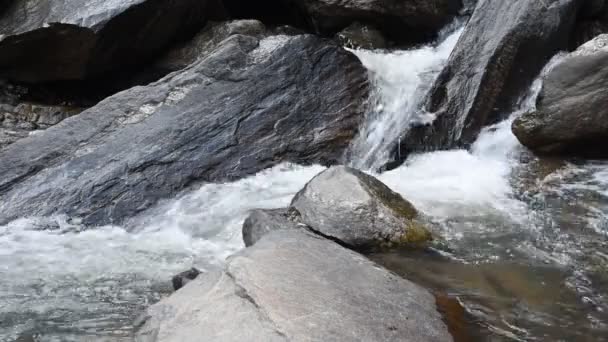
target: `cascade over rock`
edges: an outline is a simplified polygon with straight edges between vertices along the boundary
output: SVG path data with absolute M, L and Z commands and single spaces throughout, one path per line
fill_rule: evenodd
M 364 103 L 368 95 L 367 72 L 356 57 L 335 44 L 309 35 L 297 36 L 274 36 L 259 40 L 252 36 L 234 35 L 225 41 L 211 54 L 180 72 L 173 73 L 153 84 L 133 88 L 108 98 L 97 105 L 46 130 L 18 141 L 0 152 L 0 224 L 24 216 L 41 216 L 60 214 L 81 218 L 84 224 L 97 225 L 119 222 L 151 206 L 160 199 L 173 196 L 195 182 L 233 180 L 283 162 L 331 164 L 338 161 L 356 133 L 364 115 Z
M 558 51 L 567 47 L 580 1 L 570 0 L 516 0 L 510 1 L 480 0 L 447 64 L 436 80 L 428 97 L 426 109 L 437 117 L 432 123 L 413 127 L 406 132 L 401 142 L 401 153 L 423 150 L 445 149 L 472 143 L 482 128 L 501 119 L 511 111 L 520 97 L 550 58 Z
M 461 0 L 310 0 L 274 0 L 270 1 L 250 0 L 224 0 L 228 11 L 237 17 L 248 18 L 254 17 L 266 22 L 286 24 L 307 28 L 319 33 L 330 35 L 343 29 L 356 22 L 377 27 L 393 40 L 401 41 L 406 40 L 418 40 L 434 35 L 458 13 L 462 5 Z
M 135 337 L 136 342 L 245 341 L 424 341 L 434 342 L 453 341 L 435 306 L 435 298 L 426 290 L 380 267 L 363 256 L 304 230 L 279 230 L 268 234 L 253 246 L 231 257 L 223 271 L 201 275 L 174 294 L 149 309 Z
M 585 44 L 567 56 L 543 78 L 543 87 L 538 98 L 536 110 L 523 114 L 513 122 L 513 131 L 522 144 L 539 153 L 546 154 L 573 154 L 580 156 L 608 157 L 608 151 L 605 146 L 608 136 L 608 34 L 604 34 Z
M 185 0 L 181 1 L 159 0 L 122 0 L 118 1 L 96 0 L 42 0 L 38 1 L 14 0 L 0 14 L 0 76 L 16 81 L 31 82 L 39 82 L 61 80 L 77 80 L 99 75 L 118 68 L 136 65 L 148 60 L 165 48 L 177 38 L 195 31 L 203 25 L 210 11 L 207 0 Z

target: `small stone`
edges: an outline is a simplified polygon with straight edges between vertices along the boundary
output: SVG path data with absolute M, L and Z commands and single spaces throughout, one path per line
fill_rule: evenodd
M 192 280 L 197 279 L 195 278 L 201 274 L 202 273 L 198 269 L 193 267 L 189 270 L 180 273 L 172 278 L 172 284 L 175 291 L 179 290 Z

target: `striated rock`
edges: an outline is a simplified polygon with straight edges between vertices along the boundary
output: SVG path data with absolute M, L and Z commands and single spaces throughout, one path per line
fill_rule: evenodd
M 360 255 L 304 230 L 282 230 L 269 233 L 255 245 L 230 258 L 224 270 L 199 277 L 182 289 L 149 309 L 146 320 L 136 334 L 135 341 L 140 342 L 238 341 L 452 341 L 448 331 L 436 309 L 434 297 L 426 290 L 382 268 Z
M 186 0 L 182 1 L 160 0 L 123 0 L 119 1 L 61 0 L 42 0 L 38 1 L 14 0 L 0 15 L 0 77 L 6 77 L 15 81 L 38 82 L 61 80 L 77 80 L 99 75 L 116 68 L 140 64 L 149 59 L 173 42 L 176 38 L 195 31 L 203 25 L 207 17 L 207 0 Z
M 425 227 L 417 220 L 419 215 L 416 209 L 408 202 L 377 179 L 357 170 L 342 166 L 335 166 L 321 173 L 311 180 L 294 198 L 291 205 L 300 213 L 302 222 L 309 226 L 312 230 L 332 239 L 353 247 L 364 247 L 372 245 L 414 243 L 427 241 L 431 239 L 431 235 Z
M 427 110 L 437 116 L 432 124 L 412 127 L 402 140 L 401 152 L 452 148 L 472 143 L 482 128 L 507 116 L 549 59 L 560 49 L 566 48 L 580 2 L 572 0 L 516 0 L 510 1 L 480 0 L 445 68 L 441 72 L 434 84 L 427 100 Z
M 396 41 L 405 41 L 418 40 L 432 36 L 458 13 L 462 5 L 461 0 L 290 0 L 274 0 L 262 1 L 240 0 L 224 0 L 228 11 L 238 18 L 258 18 L 266 23 L 281 24 L 289 24 L 294 26 L 307 28 L 326 35 L 332 35 L 356 22 L 376 27 Z
M 608 86 L 608 35 L 601 35 L 580 47 L 579 49 L 567 56 L 543 78 L 543 87 L 539 96 L 536 110 L 522 115 L 513 122 L 513 131 L 522 144 L 541 154 L 572 154 L 579 156 L 608 157 L 608 151 L 604 145 L 608 137 Z
M 312 36 L 273 36 L 260 41 L 254 37 L 237 35 L 227 39 L 210 55 L 180 72 L 173 73 L 151 85 L 133 88 L 106 99 L 97 105 L 46 130 L 18 141 L 0 152 L 0 224 L 19 217 L 40 216 L 62 213 L 89 225 L 117 223 L 150 207 L 160 199 L 170 197 L 196 182 L 234 180 L 283 162 L 330 164 L 337 163 L 357 131 L 365 112 L 364 103 L 368 95 L 367 72 L 356 57 L 335 44 Z
M 284 229 L 301 229 L 306 227 L 304 224 L 298 223 L 298 218 L 299 214 L 292 209 L 281 208 L 279 209 L 266 210 L 262 209 L 253 210 L 244 222 L 242 230 L 243 238 L 244 242 L 247 247 L 254 245 L 258 241 L 266 234 L 272 231 Z
M 339 42 L 346 47 L 355 49 L 359 48 L 364 49 L 384 49 L 388 47 L 388 43 L 380 31 L 371 26 L 363 25 L 358 23 L 354 23 L 338 33 L 336 36 Z

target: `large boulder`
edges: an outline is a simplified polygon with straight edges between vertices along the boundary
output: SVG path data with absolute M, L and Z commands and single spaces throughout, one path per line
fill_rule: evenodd
M 426 290 L 382 268 L 360 255 L 304 230 L 282 230 L 269 233 L 255 245 L 230 258 L 224 271 L 202 275 L 179 291 L 149 309 L 135 337 L 136 342 L 248 341 L 451 341 L 452 339 L 435 306 L 435 298 Z
M 377 245 L 385 245 L 415 243 L 428 241 L 431 237 L 430 233 L 420 221 L 419 214 L 413 205 L 375 178 L 360 171 L 344 166 L 332 167 L 313 178 L 294 198 L 291 205 L 300 215 L 301 222 L 309 226 L 314 231 L 351 247 L 365 247 Z
M 304 26 L 319 33 L 331 35 L 352 24 L 358 22 L 377 27 L 394 40 L 417 40 L 434 35 L 458 13 L 462 5 L 461 0 L 267 0 L 263 1 L 241 0 L 225 0 L 226 8 L 237 17 L 252 17 L 259 18 L 266 22 Z
M 426 110 L 436 116 L 432 124 L 422 124 L 408 128 L 401 140 L 401 155 L 406 156 L 407 152 L 425 150 L 446 149 L 469 144 L 475 140 L 482 127 L 498 121 L 508 115 L 550 58 L 558 51 L 567 47 L 580 2 L 575 0 L 513 0 L 509 1 L 491 0 L 480 0 L 446 65 L 434 83 L 427 101 Z
M 117 68 L 140 64 L 153 56 L 182 35 L 189 34 L 203 25 L 207 17 L 207 0 L 123 0 L 119 1 L 89 0 L 13 0 L 4 11 L 0 12 L 0 76 L 19 81 L 34 82 L 83 79 L 92 76 L 96 76 Z
M 522 115 L 513 122 L 513 131 L 522 144 L 539 153 L 546 154 L 574 154 L 578 156 L 593 156 L 608 157 L 608 150 L 605 146 L 608 136 L 608 35 L 601 35 L 567 56 L 543 78 L 543 87 L 538 98 L 536 110 Z
M 333 164 L 340 159 L 363 120 L 368 92 L 367 72 L 356 57 L 335 44 L 309 35 L 297 36 L 272 36 L 262 40 L 249 36 L 236 35 L 227 39 L 210 55 L 180 72 L 173 73 L 153 84 L 133 88 L 108 98 L 97 105 L 46 130 L 18 141 L 0 152 L 0 223 L 24 216 L 44 216 L 61 213 L 93 225 L 116 223 L 148 208 L 160 199 L 173 196 L 195 182 L 234 180 L 286 161 L 304 164 Z

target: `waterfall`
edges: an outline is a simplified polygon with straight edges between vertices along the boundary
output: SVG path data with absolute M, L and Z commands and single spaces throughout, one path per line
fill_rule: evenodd
M 392 52 L 363 50 L 353 50 L 368 70 L 373 87 L 365 122 L 353 144 L 349 156 L 351 165 L 356 168 L 366 170 L 376 170 L 383 166 L 390 158 L 390 154 L 400 136 L 406 132 L 411 123 L 428 122 L 434 119 L 432 113 L 424 112 L 422 108 L 424 99 L 434 80 L 439 73 L 457 42 L 463 29 L 459 26 L 449 26 L 441 37 L 438 43 L 409 50 Z

